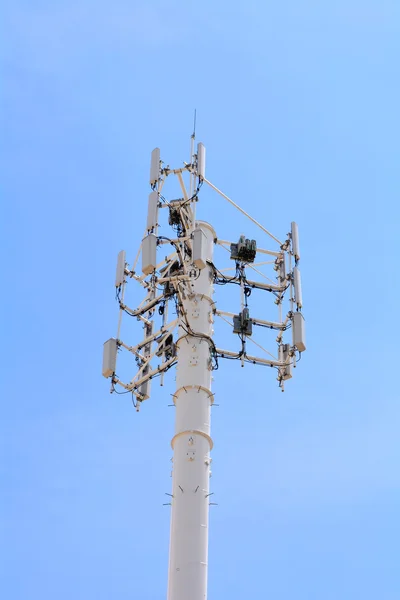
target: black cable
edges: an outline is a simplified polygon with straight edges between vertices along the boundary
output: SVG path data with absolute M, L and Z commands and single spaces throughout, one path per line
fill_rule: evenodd
M 193 331 L 189 323 L 183 306 L 179 302 L 177 297 L 175 297 L 175 302 L 176 312 L 178 316 L 181 314 L 185 324 L 180 323 L 180 327 L 185 331 L 186 335 L 189 335 L 193 337 L 203 339 L 207 341 L 209 345 L 211 357 L 214 358 L 214 364 L 211 370 L 217 370 L 219 367 L 217 357 L 218 359 L 218 355 L 216 351 L 216 346 L 214 340 L 208 335 Z
M 124 395 L 132 392 L 130 391 L 132 390 L 128 390 L 121 392 L 118 391 L 115 386 L 115 384 L 113 381 L 112 386 L 112 391 L 119 395 Z
M 261 327 L 278 331 L 285 331 L 291 328 L 293 326 L 290 324 L 288 325 L 282 328 L 283 327 L 277 327 L 269 325 L 258 323 L 257 323 L 253 321 L 253 325 Z
M 244 359 L 244 361 L 249 363 L 252 364 L 258 364 L 258 365 L 267 367 L 274 368 L 279 371 L 279 367 L 276 366 L 276 365 L 260 363 L 257 363 L 257 361 L 249 359 L 246 353 Z
M 222 274 L 216 267 L 212 261 L 207 261 L 207 262 L 212 268 L 214 272 L 214 283 L 218 285 L 225 285 L 228 283 L 235 283 L 239 285 L 240 285 L 240 281 L 238 281 L 238 271 L 236 271 L 235 277 L 227 277 Z
M 152 313 L 145 318 L 150 319 L 154 316 L 154 311 L 155 307 L 163 300 L 159 300 L 158 302 L 147 311 L 142 311 L 144 312 L 137 315 L 135 315 L 131 314 L 126 308 L 122 308 L 121 304 L 120 307 L 126 314 L 127 314 L 131 317 L 140 319 L 140 315 L 141 316 L 146 312 Z
M 184 206 L 192 201 L 196 201 L 199 191 L 203 184 L 203 180 L 199 180 L 196 190 L 190 198 L 184 202 L 181 206 Z
M 211 357 L 214 361 L 214 363 L 212 366 L 212 370 L 218 370 L 219 367 L 218 358 L 217 354 L 215 349 L 211 351 Z
M 216 347 L 214 342 L 211 337 L 205 334 L 194 332 L 188 324 L 186 318 L 185 319 L 185 324 L 188 328 L 188 329 L 180 323 L 180 327 L 186 332 L 186 334 L 191 336 L 197 338 L 205 339 L 214 350 L 215 350 Z
M 136 318 L 140 318 L 140 316 L 147 312 L 152 313 L 150 314 L 149 314 L 147 318 L 151 319 L 154 315 L 154 309 L 161 303 L 165 301 L 165 297 L 161 297 L 163 298 L 158 299 L 156 303 L 149 309 L 147 311 L 143 311 L 136 315 L 130 313 L 127 309 L 128 308 L 121 306 L 122 302 L 119 303 L 121 309 L 125 312 L 130 316 Z
M 160 376 L 162 375 L 160 374 L 167 372 L 170 368 L 176 364 L 177 360 L 174 362 L 173 362 L 165 368 L 161 370 L 155 374 L 150 377 L 149 376 L 149 380 L 152 380 Z
M 244 354 L 240 353 L 236 356 L 232 357 L 233 356 L 227 356 L 222 353 L 218 353 L 217 355 L 219 359 L 220 358 L 231 360 L 239 360 L 243 355 Z
M 175 242 L 169 238 L 165 236 L 159 236 L 158 235 L 157 240 L 164 240 L 169 241 L 171 245 L 172 245 L 177 249 L 175 250 L 180 250 L 179 245 L 177 242 Z

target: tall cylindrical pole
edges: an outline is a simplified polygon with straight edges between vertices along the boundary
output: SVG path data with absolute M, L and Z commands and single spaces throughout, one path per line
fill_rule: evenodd
M 210 347 L 212 334 L 213 310 L 213 290 L 212 269 L 208 265 L 200 271 L 199 277 L 191 280 L 190 286 L 185 287 L 181 309 L 185 314 L 179 314 L 179 335 L 177 343 L 177 389 L 174 395 L 176 410 L 175 433 L 171 443 L 173 450 L 172 498 L 168 591 L 167 600 L 207 600 L 208 544 L 209 487 L 212 441 L 210 435 L 210 418 L 212 401 Z M 208 223 L 199 222 L 195 225 L 203 231 L 206 248 L 206 258 L 212 261 L 215 232 Z

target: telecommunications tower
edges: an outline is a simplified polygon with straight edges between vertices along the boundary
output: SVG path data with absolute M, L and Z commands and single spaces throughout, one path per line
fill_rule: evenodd
M 111 379 L 111 392 L 117 391 L 117 386 L 130 393 L 137 412 L 145 400 L 149 399 L 152 380 L 159 376 L 162 385 L 165 372 L 176 365 L 176 390 L 173 397 L 176 413 L 174 434 L 172 438 L 173 459 L 168 589 L 167 600 L 207 600 L 208 522 L 210 499 L 209 480 L 213 442 L 210 432 L 210 418 L 214 397 L 211 387 L 212 374 L 221 359 L 237 360 L 243 367 L 247 364 L 271 367 L 283 392 L 286 381 L 292 378 L 293 370 L 301 354 L 306 348 L 299 263 L 300 257 L 298 226 L 293 221 L 284 242 L 277 238 L 205 178 L 205 146 L 199 142 L 196 152 L 193 133 L 191 147 L 191 161 L 174 170 L 161 161 L 159 148 L 154 149 L 151 156 L 147 221 L 144 236 L 134 262 L 129 267 L 124 250 L 118 254 L 115 285 L 119 311 L 117 336 L 105 342 L 103 356 L 103 376 Z M 219 239 L 213 225 L 196 219 L 196 207 L 204 183 L 224 198 L 262 231 L 262 235 L 273 241 L 273 249 L 260 248 L 255 240 L 242 235 L 233 241 Z M 238 285 L 241 298 L 240 310 L 233 313 L 221 310 L 214 299 L 214 286 L 229 284 Z M 250 313 L 249 298 L 253 290 L 259 290 L 273 299 L 277 313 L 275 321 L 257 317 Z M 143 325 L 144 338 L 133 346 L 120 338 L 122 317 L 125 312 Z M 217 317 L 230 324 L 237 347 L 230 350 L 219 348 L 214 338 L 213 323 Z M 137 372 L 130 381 L 123 381 L 117 369 L 117 357 L 126 351 L 137 367 Z M 144 289 L 144 298 L 135 309 L 125 303 L 126 286 L 131 280 Z M 177 177 L 182 197 L 169 199 L 164 194 L 164 186 L 170 177 Z M 254 339 L 256 330 L 265 334 L 272 329 L 275 347 L 270 352 Z M 229 267 L 215 265 L 214 249 L 219 246 L 226 250 Z M 166 213 L 172 232 L 168 238 L 159 234 L 162 213 Z M 247 348 L 251 343 L 263 351 L 263 356 L 257 356 Z M 171 247 L 172 252 L 166 256 L 165 245 Z M 290 334 L 289 342 L 283 340 L 288 329 Z M 273 270 L 269 277 L 264 273 L 265 268 Z M 136 271 L 141 256 L 141 270 Z

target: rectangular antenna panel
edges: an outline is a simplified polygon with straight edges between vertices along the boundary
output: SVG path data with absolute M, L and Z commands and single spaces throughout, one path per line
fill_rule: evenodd
M 150 178 L 150 185 L 154 185 L 159 180 L 160 174 L 160 148 L 156 148 L 152 151 L 151 155 Z
M 282 344 L 279 348 L 279 357 L 282 362 L 286 362 L 289 356 L 290 346 L 289 344 Z M 288 380 L 293 377 L 292 376 L 292 360 L 290 360 L 288 364 L 286 366 L 282 374 L 282 379 L 284 380 Z
M 296 346 L 299 352 L 302 352 L 306 350 L 305 335 L 305 323 L 304 318 L 301 312 L 295 312 L 293 315 L 293 345 Z
M 300 260 L 300 256 L 299 241 L 298 227 L 297 223 L 293 222 L 292 221 L 291 226 L 292 249 L 296 261 Z
M 123 249 L 122 251 L 119 252 L 117 260 L 117 266 L 116 273 L 115 286 L 118 287 L 120 286 L 124 283 L 125 275 L 126 253 Z
M 115 338 L 111 338 L 105 342 L 103 346 L 103 361 L 102 374 L 105 378 L 109 378 L 115 373 L 116 369 L 117 346 L 117 342 Z
M 294 267 L 293 273 L 294 277 L 295 300 L 298 308 L 302 308 L 302 292 L 301 283 L 300 272 L 298 268 L 299 267 Z
M 158 206 L 159 200 L 157 191 L 154 191 L 150 193 L 148 201 L 147 227 L 148 232 L 149 231 L 156 227 L 158 220 Z
M 206 262 L 207 258 L 206 253 L 206 244 L 207 240 L 205 235 L 201 229 L 198 228 L 193 231 L 193 248 L 192 255 L 193 263 L 200 269 L 206 268 Z
M 150 379 L 149 379 L 145 381 L 138 387 L 138 392 L 142 397 L 143 401 L 149 399 L 150 395 L 150 388 L 151 382 L 150 384 Z M 149 371 L 149 367 L 148 365 L 143 369 L 143 373 L 142 375 L 143 377 L 147 375 Z
M 150 380 L 145 381 L 147 382 L 142 383 L 138 389 L 139 394 L 142 396 L 142 400 L 146 400 L 150 398 Z
M 146 275 L 150 274 L 155 270 L 156 266 L 157 237 L 153 234 L 150 234 L 142 240 L 142 273 Z
M 285 284 L 286 276 L 286 271 L 285 258 L 285 254 L 279 264 L 279 272 L 280 284 L 283 285 Z
M 197 174 L 200 180 L 204 179 L 205 177 L 205 168 L 206 152 L 205 147 L 202 143 L 198 143 L 197 150 Z

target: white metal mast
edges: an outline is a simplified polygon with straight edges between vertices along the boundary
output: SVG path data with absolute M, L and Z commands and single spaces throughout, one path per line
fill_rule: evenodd
M 243 367 L 247 363 L 275 368 L 280 388 L 283 392 L 285 381 L 291 379 L 296 360 L 306 348 L 299 263 L 300 258 L 298 226 L 292 222 L 286 241 L 282 242 L 205 178 L 205 148 L 200 142 L 194 155 L 194 133 L 191 143 L 191 162 L 178 169 L 163 166 L 158 148 L 152 151 L 147 221 L 145 235 L 133 265 L 129 268 L 122 250 L 118 256 L 115 286 L 120 310 L 117 338 L 111 338 L 104 344 L 103 375 L 111 380 L 111 392 L 117 392 L 116 385 L 123 387 L 123 393 L 130 393 L 138 411 L 143 401 L 149 399 L 151 379 L 160 376 L 161 386 L 165 372 L 176 364 L 176 390 L 173 397 L 176 412 L 174 435 L 172 439 L 173 459 L 171 506 L 171 525 L 167 600 L 207 600 L 208 550 L 209 486 L 212 443 L 210 435 L 210 421 L 213 396 L 211 389 L 212 372 L 222 358 L 237 359 Z M 250 220 L 279 247 L 274 250 L 263 249 L 242 235 L 237 243 L 217 239 L 217 235 L 210 224 L 196 220 L 196 205 L 200 188 L 204 183 L 224 198 Z M 276 321 L 250 317 L 249 297 L 254 288 L 271 295 L 279 309 Z M 225 285 L 230 283 L 239 285 L 241 302 L 239 314 L 217 310 L 213 297 L 215 285 Z M 216 316 L 230 324 L 240 343 L 239 351 L 217 349 L 214 339 L 213 321 Z M 121 320 L 124 312 L 141 322 L 144 333 L 143 340 L 133 347 L 120 340 Z M 125 383 L 117 372 L 117 352 L 127 350 L 137 363 L 138 373 L 129 381 Z M 130 278 L 145 288 L 145 298 L 135 310 L 124 304 L 125 286 Z M 253 330 L 277 332 L 275 356 L 252 338 Z M 183 198 L 168 201 L 161 193 L 166 180 L 171 174 L 178 178 Z M 234 266 L 218 270 L 214 263 L 214 244 L 225 247 Z M 165 237 L 158 234 L 160 208 L 169 210 L 168 223 L 175 231 L 175 237 Z M 267 355 L 259 357 L 247 352 L 247 342 L 254 344 Z M 262 272 L 264 265 L 273 265 L 276 282 Z M 172 301 L 178 318 L 168 321 L 168 306 Z M 284 332 L 291 327 L 292 343 L 283 343 Z M 141 253 L 142 259 L 141 276 L 134 269 Z M 165 257 L 164 244 L 170 244 L 174 250 Z M 187 173 L 190 179 L 189 196 L 183 177 Z M 285 300 L 290 305 L 286 317 L 282 313 Z M 161 248 L 165 259 L 157 260 L 157 250 Z M 269 260 L 254 262 L 258 253 Z M 262 281 L 254 281 L 254 271 L 263 277 Z M 157 314 L 161 317 L 161 324 L 156 326 Z
M 210 348 L 212 343 L 213 303 L 213 288 L 211 267 L 207 266 L 200 271 L 200 276 L 192 282 L 190 293 L 181 298 L 177 351 L 177 389 L 174 395 L 176 409 L 175 434 L 172 440 L 173 456 L 173 466 L 168 594 L 168 600 L 205 600 L 207 593 L 208 541 L 209 485 L 212 442 L 210 430 L 211 405 L 213 401 L 211 390 Z M 205 257 L 212 263 L 215 232 L 208 223 L 198 222 L 196 232 L 204 246 Z

